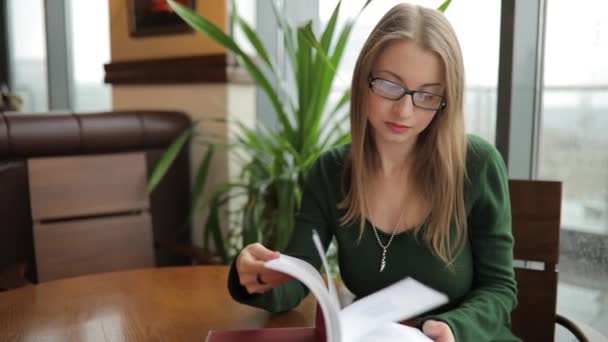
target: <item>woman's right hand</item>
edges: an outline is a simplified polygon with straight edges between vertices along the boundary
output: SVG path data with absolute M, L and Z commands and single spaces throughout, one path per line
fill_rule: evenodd
M 264 267 L 264 263 L 280 256 L 279 252 L 269 250 L 260 243 L 254 243 L 245 247 L 238 256 L 236 262 L 236 268 L 241 285 L 245 287 L 248 293 L 252 294 L 257 293 L 264 293 L 284 283 L 293 279 L 293 278 L 283 273 L 269 269 Z

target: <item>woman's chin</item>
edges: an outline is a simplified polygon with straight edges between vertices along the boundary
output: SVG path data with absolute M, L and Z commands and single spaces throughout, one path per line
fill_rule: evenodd
M 391 132 L 383 132 L 382 136 L 380 138 L 383 142 L 391 144 L 402 144 L 406 143 L 415 138 L 415 136 L 411 134 L 410 133 L 410 132 L 400 134 L 396 134 Z

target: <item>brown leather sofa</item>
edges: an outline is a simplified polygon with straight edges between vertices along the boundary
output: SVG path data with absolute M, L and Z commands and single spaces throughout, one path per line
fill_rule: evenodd
M 98 154 L 141 151 L 145 153 L 149 173 L 163 152 L 178 135 L 191 124 L 189 117 L 180 112 L 142 111 L 121 111 L 116 112 L 77 114 L 71 113 L 48 113 L 38 114 L 16 113 L 0 113 L 0 271 L 26 265 L 26 278 L 31 282 L 37 282 L 28 182 L 27 159 L 35 157 Z M 150 196 L 150 208 L 155 246 L 190 245 L 190 227 L 187 221 L 190 198 L 188 148 L 185 148 L 175 162 L 163 180 Z M 181 265 L 190 263 L 191 259 L 187 256 L 175 254 L 164 248 L 155 248 L 155 266 Z

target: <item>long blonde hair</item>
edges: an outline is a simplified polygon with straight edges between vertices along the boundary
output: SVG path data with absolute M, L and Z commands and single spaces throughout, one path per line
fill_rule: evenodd
M 359 219 L 361 236 L 365 227 L 366 213 L 364 181 L 377 168 L 375 160 L 377 153 L 371 130 L 368 126 L 366 99 L 369 93 L 368 79 L 374 62 L 383 49 L 392 42 L 405 39 L 413 41 L 422 48 L 433 52 L 442 60 L 446 86 L 444 96 L 448 104 L 435 115 L 428 127 L 419 135 L 415 146 L 413 176 L 419 182 L 418 186 L 422 195 L 431 205 L 430 212 L 425 221 L 427 227 L 417 228 L 416 234 L 420 233 L 424 241 L 429 244 L 433 253 L 449 266 L 466 241 L 467 227 L 464 193 L 466 145 L 463 111 L 464 71 L 462 53 L 453 28 L 443 14 L 432 9 L 406 4 L 398 4 L 386 13 L 372 31 L 361 51 L 353 73 L 350 121 L 351 125 L 352 145 L 345 169 L 344 178 L 348 187 L 344 189 L 345 197 L 338 206 L 347 211 L 341 219 L 341 224 L 352 223 Z M 451 225 L 455 226 L 455 235 L 451 231 Z

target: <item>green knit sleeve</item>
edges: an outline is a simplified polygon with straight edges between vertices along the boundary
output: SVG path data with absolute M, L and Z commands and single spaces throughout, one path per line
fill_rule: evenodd
M 470 179 L 477 195 L 472 205 L 468 221 L 469 236 L 474 260 L 474 276 L 471 290 L 455 309 L 432 317 L 426 317 L 423 319 L 434 319 L 446 322 L 453 332 L 457 342 L 480 341 L 520 341 L 510 332 L 510 315 L 517 302 L 517 291 L 513 267 L 513 239 L 511 227 L 511 214 L 507 174 L 503 159 L 493 145 L 485 143 L 476 151 L 480 160 L 479 169 L 471 174 L 479 179 Z
M 287 248 L 281 253 L 302 259 L 312 264 L 315 268 L 320 269 L 321 263 L 312 239 L 312 233 L 313 229 L 317 230 L 326 251 L 334 235 L 329 225 L 331 214 L 328 190 L 333 187 L 332 175 L 336 173 L 333 168 L 331 155 L 327 153 L 316 161 L 307 174 L 303 190 L 301 206 L 295 218 L 294 230 Z M 231 295 L 236 301 L 273 312 L 281 312 L 293 309 L 306 297 L 309 291 L 301 282 L 295 280 L 284 284 L 263 294 L 249 294 L 239 281 L 238 274 L 233 262 L 228 279 L 228 288 Z

